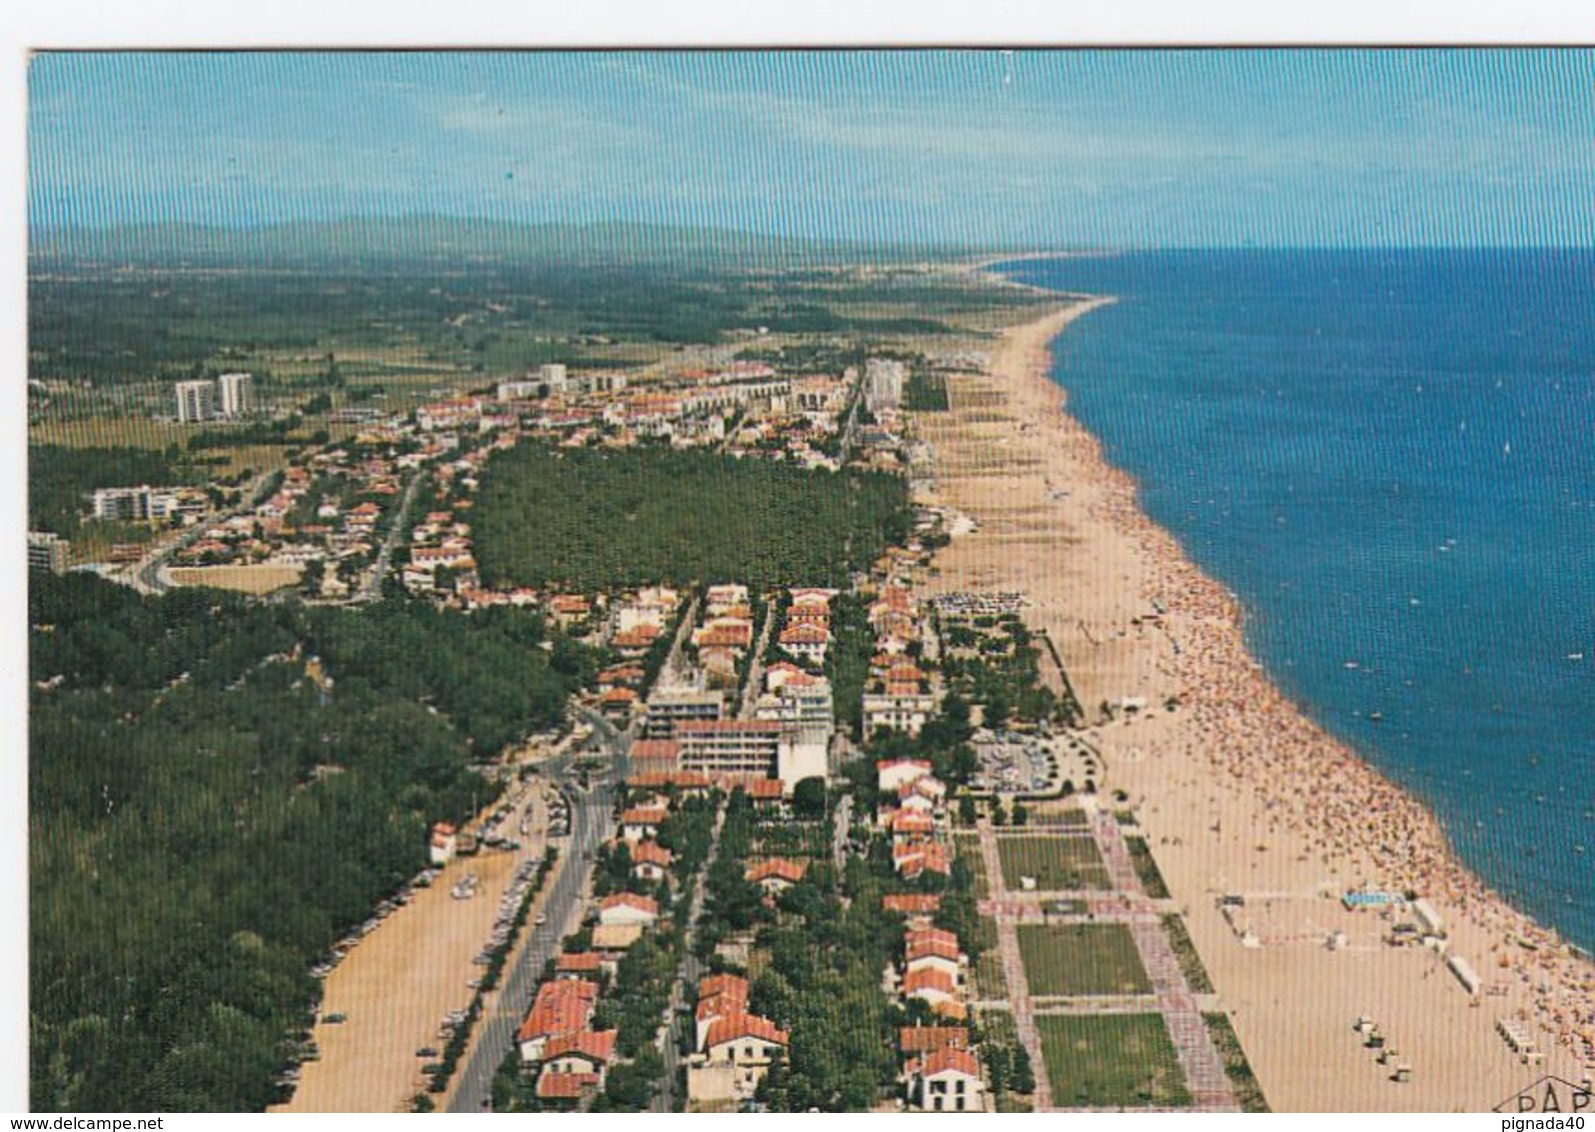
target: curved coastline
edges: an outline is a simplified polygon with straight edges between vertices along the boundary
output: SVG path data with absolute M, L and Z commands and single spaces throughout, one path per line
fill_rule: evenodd
M 1177 699 L 1177 708 L 1101 724 L 1093 732 L 1108 758 L 1108 783 L 1140 796 L 1145 825 L 1174 892 L 1188 910 L 1194 935 L 1269 1095 L 1283 1107 L 1318 1107 L 1326 1083 L 1300 1084 L 1302 1045 L 1335 1040 L 1316 1033 L 1316 1018 L 1295 1026 L 1276 990 L 1300 982 L 1333 999 L 1323 1016 L 1348 1022 L 1362 1011 L 1356 995 L 1382 1000 L 1428 1046 L 1450 1029 L 1468 1035 L 1449 1050 L 1434 1089 L 1352 1091 L 1337 1102 L 1345 1107 L 1489 1107 L 1525 1069 L 1516 1065 L 1493 1028 L 1498 1017 L 1530 1022 L 1552 1058 L 1545 1068 L 1577 1081 L 1595 1057 L 1595 965 L 1493 891 L 1462 862 L 1433 813 L 1285 697 L 1246 645 L 1241 602 L 1188 559 L 1176 538 L 1141 511 L 1134 477 L 1106 462 L 1100 442 L 1066 411 L 1068 390 L 1052 379 L 1052 344 L 1073 320 L 1113 300 L 1077 300 L 1007 333 L 986 375 L 1019 421 L 1045 434 L 1033 452 L 1046 498 L 1067 483 L 1050 555 L 1067 543 L 1114 564 L 1053 583 L 1056 593 L 1038 595 L 1035 614 L 1092 693 L 1142 694 L 1154 705 Z M 1232 954 L 1238 943 L 1211 907 L 1226 888 L 1256 883 L 1294 896 L 1310 923 L 1329 922 L 1325 907 L 1349 889 L 1411 891 L 1428 898 L 1446 920 L 1452 953 L 1467 958 L 1485 986 L 1476 1010 L 1436 953 L 1426 962 L 1406 948 L 1368 952 L 1360 979 L 1324 966 L 1324 949 L 1263 948 L 1256 964 Z M 983 518 L 969 463 L 942 463 L 938 449 L 938 476 L 978 520 Z M 993 564 L 967 546 L 949 585 L 979 582 Z M 1046 591 L 1048 571 L 1012 565 L 998 572 Z M 1038 290 L 1006 279 L 986 263 L 979 275 Z M 1103 662 L 1104 641 L 1120 654 Z M 1272 964 L 1267 979 L 1247 970 Z M 1296 1053 L 1267 1053 L 1270 1043 Z

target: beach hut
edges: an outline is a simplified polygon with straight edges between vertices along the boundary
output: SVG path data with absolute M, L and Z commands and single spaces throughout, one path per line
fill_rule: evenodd
M 1442 937 L 1446 934 L 1442 917 L 1427 899 L 1419 898 L 1411 903 L 1411 912 L 1424 934 L 1437 937 Z
M 1459 955 L 1451 955 L 1447 961 L 1447 966 L 1470 995 L 1477 995 L 1481 985 L 1481 981 L 1469 963 Z

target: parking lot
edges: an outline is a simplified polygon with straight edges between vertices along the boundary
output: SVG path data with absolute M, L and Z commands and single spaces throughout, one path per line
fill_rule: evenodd
M 411 1096 L 425 1088 L 423 1069 L 446 1044 L 448 1034 L 472 999 L 484 966 L 476 961 L 507 936 L 509 919 L 547 844 L 548 807 L 541 782 L 534 781 L 510 794 L 509 812 L 482 815 L 483 850 L 422 874 L 390 908 L 381 907 L 319 967 L 325 989 L 320 1014 L 308 1040 L 316 1049 L 294 1080 L 297 1089 L 281 1111 L 331 1112 L 404 1111 Z M 486 837 L 520 846 L 513 850 L 487 847 Z M 453 896 L 459 889 L 469 889 L 469 895 Z
M 1101 758 L 1091 747 L 1072 734 L 1052 736 L 980 729 L 971 740 L 980 766 L 971 784 L 976 791 L 1008 796 L 1025 795 L 1048 796 L 1056 794 L 1066 782 L 1076 791 L 1087 790 L 1087 783 L 1100 784 Z

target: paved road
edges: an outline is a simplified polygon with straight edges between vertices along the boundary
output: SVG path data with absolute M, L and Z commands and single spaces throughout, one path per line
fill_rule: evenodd
M 850 830 L 852 799 L 851 793 L 843 793 L 840 798 L 833 815 L 833 862 L 840 875 L 845 863 L 845 849 Z
M 411 476 L 402 500 L 392 521 L 375 563 L 367 580 L 354 600 L 360 602 L 369 602 L 381 597 L 381 585 L 387 573 L 392 554 L 405 529 L 407 517 L 423 473 L 417 472 Z
M 750 721 L 753 717 L 763 678 L 763 659 L 777 615 L 774 599 L 767 604 L 759 638 L 754 645 L 747 679 L 743 688 L 738 718 Z
M 665 1030 L 661 1052 L 664 1069 L 661 1087 L 651 1107 L 654 1112 L 671 1112 L 681 1058 L 680 1048 L 686 987 L 696 987 L 703 973 L 702 965 L 694 953 L 697 924 L 704 907 L 704 886 L 707 873 L 717 858 L 725 811 L 723 805 L 716 815 L 710 850 L 696 876 L 689 906 L 688 926 L 685 935 L 685 951 L 679 978 L 673 990 L 668 1010 L 669 1022 Z
M 571 785 L 564 791 L 571 800 L 571 835 L 559 843 L 563 863 L 543 905 L 546 923 L 534 927 L 504 983 L 504 989 L 491 1016 L 484 1020 L 469 1059 L 463 1066 L 447 1111 L 454 1113 L 483 1112 L 490 1108 L 492 1082 L 532 1001 L 542 968 L 560 947 L 562 930 L 586 888 L 593 866 L 589 856 L 612 832 L 616 782 L 624 773 L 626 737 L 599 716 L 578 706 L 575 710 L 594 726 L 596 744 L 611 757 L 611 770 L 598 785 L 585 792 Z M 581 752 L 571 752 L 548 764 L 544 773 L 559 782 Z
M 240 505 L 230 510 L 210 516 L 164 546 L 153 550 L 138 562 L 124 570 L 107 575 L 111 580 L 123 582 L 142 594 L 161 594 L 172 588 L 164 573 L 165 565 L 173 554 L 202 537 L 205 531 L 229 518 L 251 511 L 257 504 L 269 477 L 260 473 L 243 486 Z

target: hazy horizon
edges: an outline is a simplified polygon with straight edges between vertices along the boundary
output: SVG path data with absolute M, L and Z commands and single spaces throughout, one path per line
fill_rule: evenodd
M 1594 242 L 1591 51 L 1571 49 L 1000 51 L 39 53 L 29 66 L 29 232 L 173 224 L 232 229 L 421 218 L 537 225 L 647 225 L 809 240 L 963 248 L 1338 247 L 1578 247 Z

